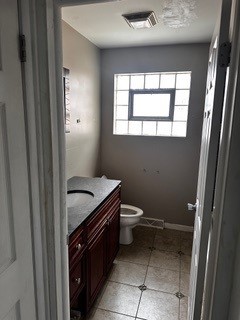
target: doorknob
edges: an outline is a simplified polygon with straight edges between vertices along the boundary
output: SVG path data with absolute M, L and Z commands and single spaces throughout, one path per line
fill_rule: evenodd
M 187 206 L 189 211 L 196 211 L 197 207 L 197 203 L 195 204 L 188 203 Z

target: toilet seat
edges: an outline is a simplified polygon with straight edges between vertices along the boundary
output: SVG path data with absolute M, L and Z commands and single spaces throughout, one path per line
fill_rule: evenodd
M 121 210 L 120 214 L 122 218 L 123 217 L 130 218 L 131 216 L 138 217 L 142 216 L 143 212 L 143 210 L 137 207 L 130 205 L 125 204 L 121 204 Z

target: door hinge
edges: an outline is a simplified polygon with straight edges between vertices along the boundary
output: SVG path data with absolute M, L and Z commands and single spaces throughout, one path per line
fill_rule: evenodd
M 228 67 L 230 63 L 231 59 L 231 43 L 229 42 L 225 42 L 221 44 L 219 50 L 219 66 L 222 67 Z
M 25 35 L 19 35 L 19 51 L 20 61 L 22 62 L 26 62 L 26 42 Z

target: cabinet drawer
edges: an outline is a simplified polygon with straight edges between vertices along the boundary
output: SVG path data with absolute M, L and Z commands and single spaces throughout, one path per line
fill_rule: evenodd
M 86 245 L 84 230 L 82 226 L 71 238 L 70 236 L 69 253 L 69 261 L 70 269 L 74 264 L 74 260 L 76 260 L 79 256 L 79 255 L 83 253 L 84 250 Z
M 88 239 L 99 229 L 100 229 L 102 225 L 106 222 L 107 218 L 112 214 L 120 204 L 120 188 L 118 188 L 106 202 L 95 214 L 90 220 L 87 224 L 87 239 Z
M 74 296 L 76 294 L 82 289 L 85 283 L 85 270 L 84 263 L 85 259 L 83 255 L 81 259 L 79 259 L 78 263 L 76 263 L 74 268 L 70 272 L 69 280 L 70 288 L 70 298 L 71 300 Z

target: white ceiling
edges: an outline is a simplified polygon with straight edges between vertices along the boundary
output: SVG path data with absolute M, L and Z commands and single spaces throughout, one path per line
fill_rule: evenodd
M 209 42 L 214 29 L 221 0 L 197 0 L 196 13 L 198 17 L 189 27 L 174 29 L 163 25 L 160 16 L 162 11 L 164 0 L 122 0 L 118 2 L 114 2 L 84 5 L 62 8 L 62 14 L 63 18 L 67 23 L 100 48 L 107 48 L 152 45 L 167 44 L 190 43 L 196 43 Z M 122 17 L 122 14 L 145 11 L 151 11 L 155 12 L 158 18 L 159 23 L 151 29 L 135 30 L 129 27 Z

